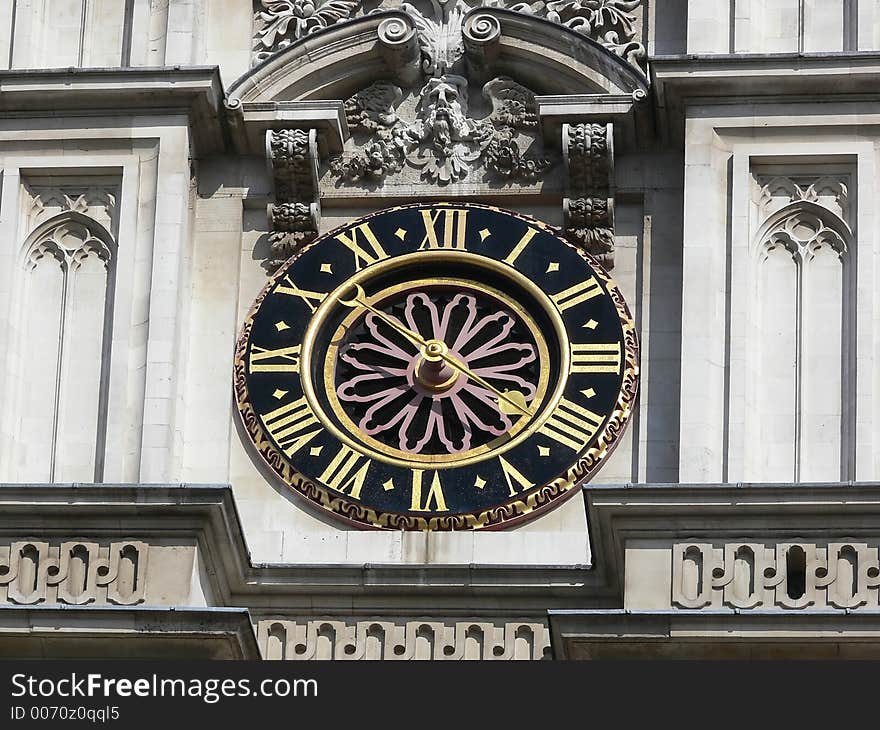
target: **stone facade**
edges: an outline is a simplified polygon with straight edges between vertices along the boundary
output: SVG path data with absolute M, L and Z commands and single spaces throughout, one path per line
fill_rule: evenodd
M 880 398 L 874 367 L 880 335 L 874 277 L 880 234 L 873 212 L 880 175 L 876 164 L 880 17 L 874 3 L 843 0 L 581 0 L 523 3 L 494 0 L 163 0 L 11 0 L 0 11 L 0 433 L 0 654 L 28 655 L 41 630 L 23 630 L 13 615 L 125 637 L 145 656 L 161 645 L 193 654 L 174 632 L 214 622 L 214 655 L 279 658 L 508 659 L 613 655 L 617 635 L 621 652 L 690 652 L 674 632 L 737 632 L 747 612 L 798 613 L 804 637 L 872 630 L 848 615 L 878 608 L 880 536 L 872 503 L 880 476 Z M 610 270 L 636 316 L 642 355 L 638 409 L 620 445 L 581 497 L 513 530 L 488 534 L 357 531 L 319 516 L 268 478 L 240 430 L 233 408 L 232 360 L 236 333 L 269 274 L 312 239 L 355 217 L 404 201 L 476 200 L 532 215 L 558 228 Z M 649 631 L 615 613 L 633 610 L 656 617 Z M 759 623 L 742 623 L 742 647 L 762 639 Z M 171 608 L 192 610 L 178 621 L 154 619 Z M 768 641 L 785 635 L 772 621 L 765 626 Z

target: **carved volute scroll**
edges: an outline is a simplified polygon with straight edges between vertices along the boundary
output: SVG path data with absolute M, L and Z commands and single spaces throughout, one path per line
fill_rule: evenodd
M 584 123 L 580 124 L 562 124 L 562 143 L 567 175 L 567 194 L 563 201 L 564 222 L 566 233 L 572 241 L 593 255 L 609 270 L 614 267 L 614 177 L 613 124 Z

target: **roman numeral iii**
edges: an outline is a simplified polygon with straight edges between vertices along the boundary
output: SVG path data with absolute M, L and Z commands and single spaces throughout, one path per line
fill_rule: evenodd
M 621 347 L 619 342 L 612 343 L 571 344 L 572 355 L 572 372 L 581 373 L 619 373 L 621 368 Z

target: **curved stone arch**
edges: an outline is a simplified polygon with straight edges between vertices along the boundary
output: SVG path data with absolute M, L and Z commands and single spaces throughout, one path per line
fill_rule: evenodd
M 413 27 L 412 17 L 401 11 L 386 11 L 338 23 L 301 39 L 270 57 L 237 79 L 227 90 L 231 106 L 244 102 L 307 101 L 345 98 L 379 78 L 392 77 L 400 70 L 401 50 L 379 42 L 379 28 L 385 21 L 394 20 L 407 27 Z M 494 47 L 483 58 L 490 68 L 485 76 L 508 75 L 544 94 L 644 95 L 648 88 L 648 79 L 631 64 L 601 44 L 568 27 L 537 17 L 499 8 L 477 8 L 466 14 L 465 23 L 476 15 L 496 20 L 500 28 L 498 36 L 486 39 Z M 479 42 L 470 40 L 470 50 L 478 53 Z
M 765 260 L 769 253 L 781 247 L 789 251 L 796 262 L 800 263 L 810 259 L 820 247 L 827 246 L 836 251 L 842 261 L 853 244 L 854 235 L 849 225 L 831 210 L 812 201 L 802 200 L 784 206 L 769 216 L 760 226 L 753 240 L 753 252 L 759 260 Z

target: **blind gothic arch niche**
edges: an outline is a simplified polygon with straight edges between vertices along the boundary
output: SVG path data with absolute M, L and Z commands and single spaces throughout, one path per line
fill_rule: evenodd
M 78 212 L 65 212 L 45 221 L 29 235 L 22 247 L 17 346 L 13 376 L 18 384 L 15 407 L 13 470 L 18 481 L 79 482 L 102 482 L 106 426 L 115 269 L 117 248 L 110 233 L 96 221 Z
M 754 296 L 751 300 L 751 326 L 754 346 L 748 364 L 744 479 L 809 482 L 852 478 L 849 454 L 852 437 L 848 430 L 854 400 L 849 353 L 854 349 L 849 332 L 852 326 L 851 285 L 853 234 L 846 222 L 829 208 L 806 199 L 783 206 L 764 221 L 753 240 Z

